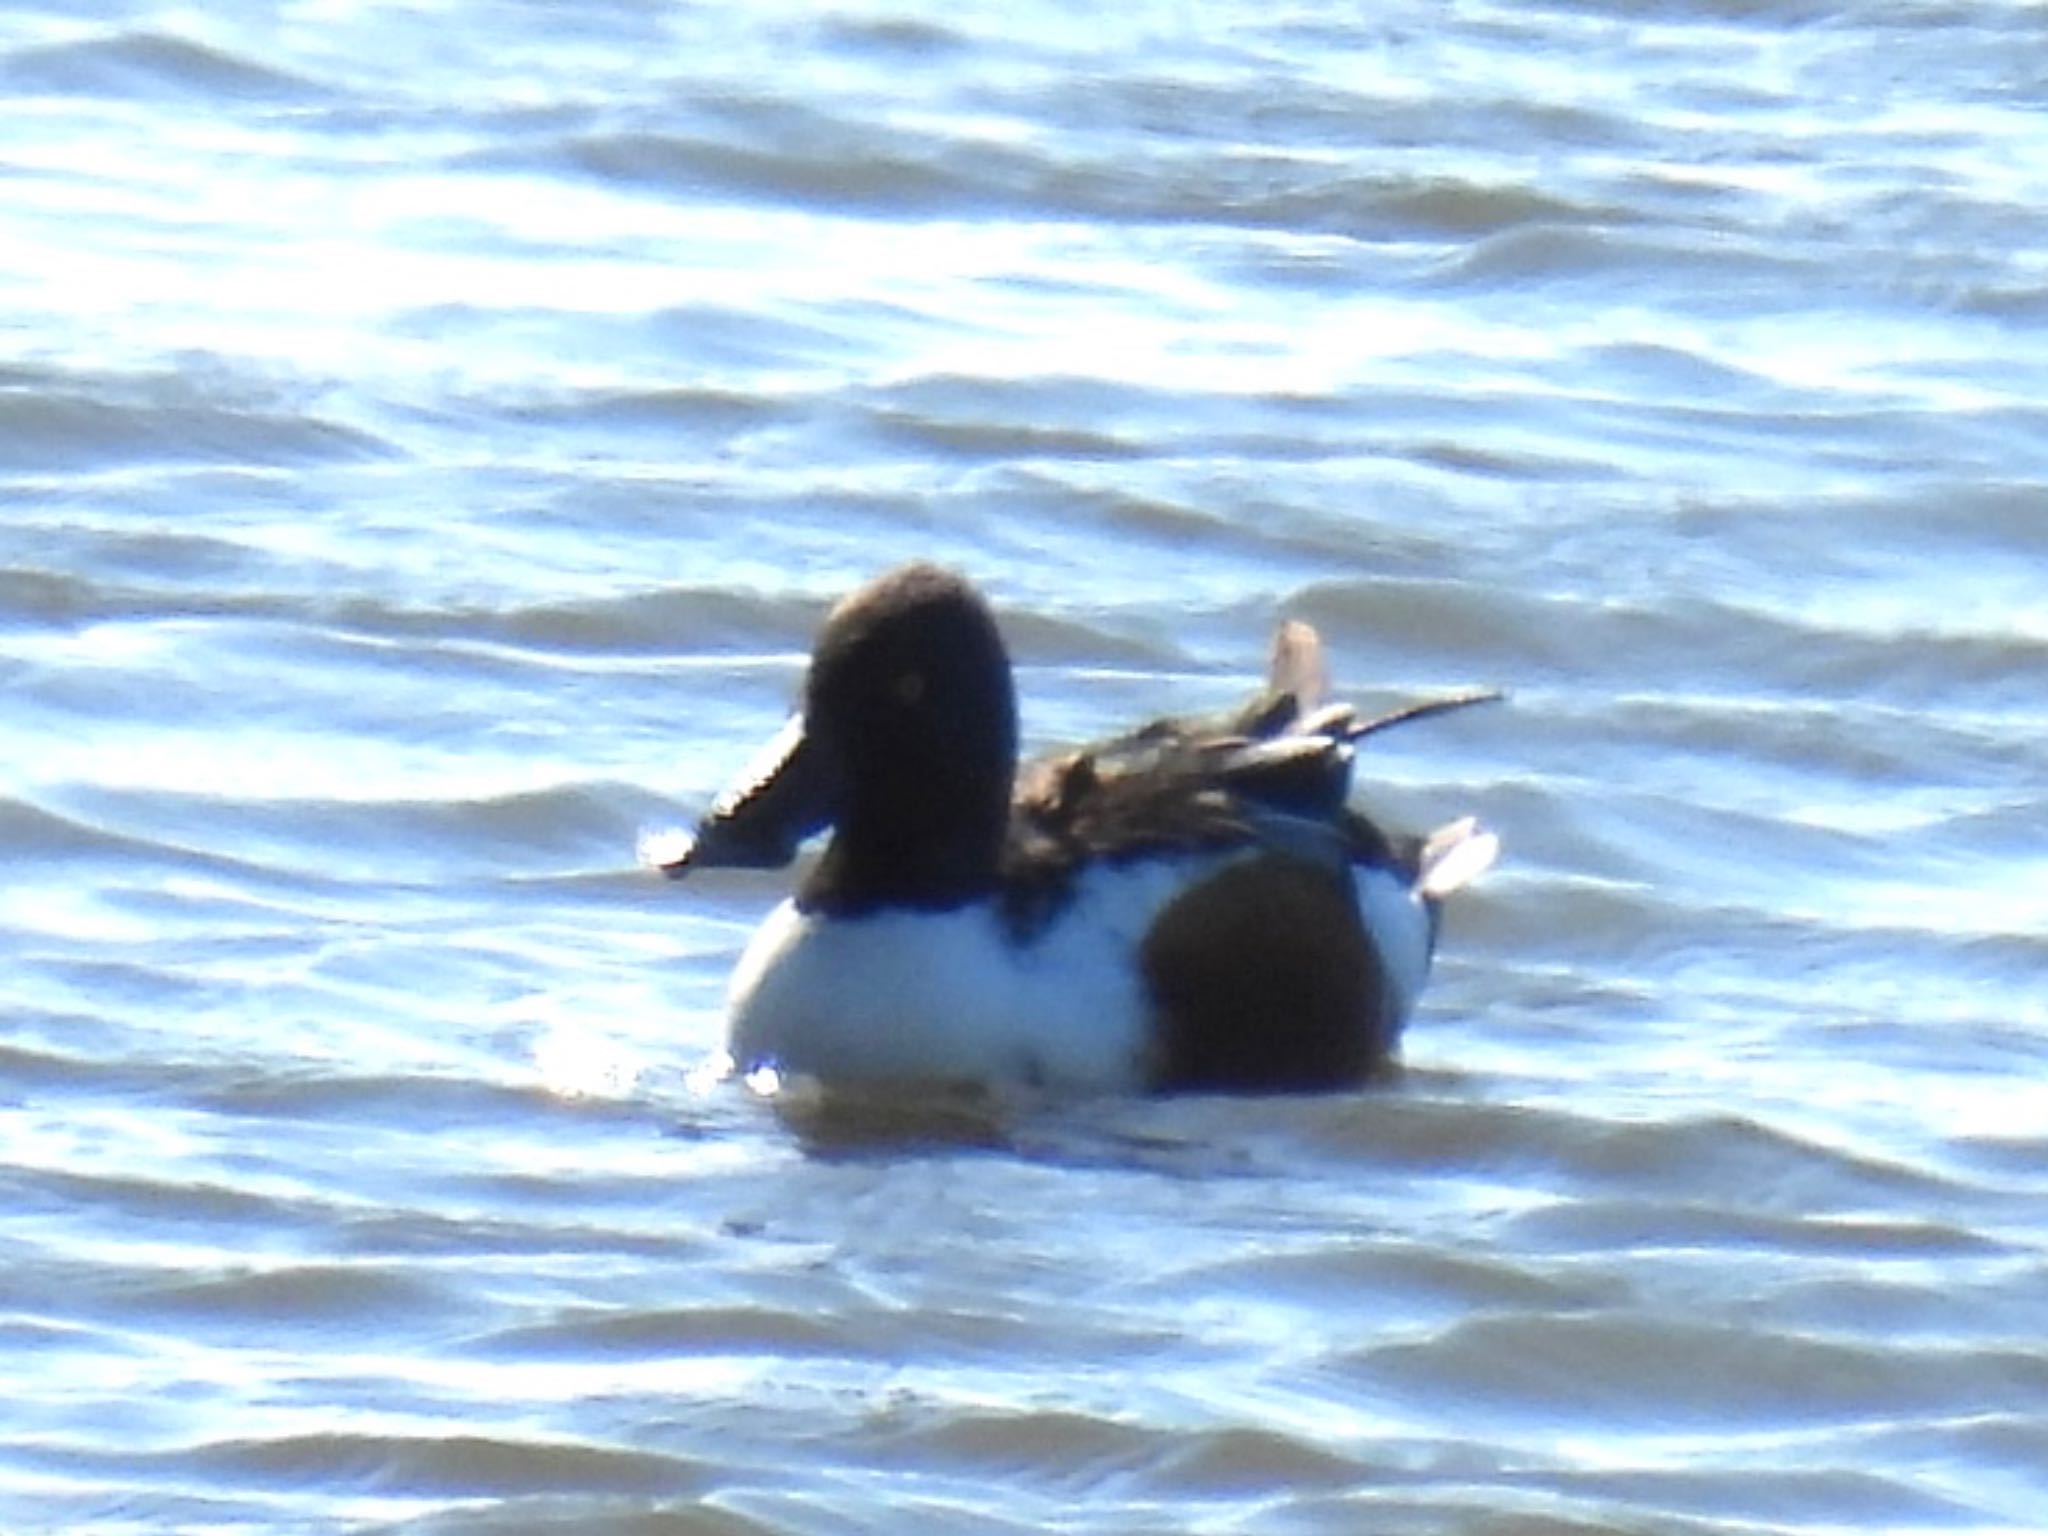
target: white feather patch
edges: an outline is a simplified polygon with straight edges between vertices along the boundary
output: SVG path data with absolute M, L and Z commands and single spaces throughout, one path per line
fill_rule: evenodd
M 1493 866 L 1501 848 L 1497 834 L 1482 830 L 1475 818 L 1467 817 L 1439 828 L 1430 835 L 1422 851 L 1415 889 L 1425 897 L 1439 900 L 1467 886 Z

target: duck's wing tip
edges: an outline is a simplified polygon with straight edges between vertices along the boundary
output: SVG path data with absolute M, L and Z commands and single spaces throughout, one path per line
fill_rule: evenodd
M 1417 701 L 1364 721 L 1351 722 L 1345 729 L 1345 738 L 1354 743 L 1368 736 L 1395 726 L 1468 708 L 1477 705 L 1506 702 L 1508 693 L 1500 688 L 1486 687 L 1470 689 Z
M 1415 889 L 1421 896 L 1439 901 L 1475 881 L 1496 863 L 1501 848 L 1498 835 L 1483 828 L 1475 817 L 1465 817 L 1434 830 L 1424 842 L 1418 859 Z

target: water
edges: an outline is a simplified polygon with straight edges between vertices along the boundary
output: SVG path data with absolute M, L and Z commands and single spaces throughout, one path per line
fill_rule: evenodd
M 11 1530 L 949 1532 L 1793 1532 L 2034 1530 L 2048 1489 L 2047 716 L 2048 141 L 2038 101 L 2043 11 L 1990 0 L 1846 12 L 1782 4 L 1125 7 L 1103 20 L 1036 5 L 17 7 L 0 24 L 0 550 L 1 1335 L 0 1502 Z M 1398 1085 L 1314 1101 L 806 1109 L 706 1078 L 725 972 L 781 884 L 747 875 L 670 888 L 630 867 L 640 829 L 690 817 L 781 718 L 823 605 L 881 565 L 919 554 L 970 569 L 1005 615 L 1034 745 L 1240 696 L 1281 613 L 1313 619 L 1356 698 L 1502 684 L 1514 701 L 1375 741 L 1365 799 L 1407 825 L 1476 810 L 1504 835 L 1504 864 L 1456 913 Z

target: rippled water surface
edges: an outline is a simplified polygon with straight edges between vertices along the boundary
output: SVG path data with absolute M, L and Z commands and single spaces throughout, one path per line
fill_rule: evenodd
M 63 1531 L 1700 1533 L 2038 1530 L 2048 1492 L 2048 145 L 2038 4 L 1152 6 L 340 4 L 13 8 L 0 22 L 0 954 L 1 1524 Z M 1326 1100 L 981 1106 L 773 1103 L 708 1073 L 726 972 L 781 883 L 737 875 L 671 888 L 631 867 L 637 831 L 690 817 L 782 717 L 823 607 L 856 579 L 913 554 L 966 567 L 1003 611 L 1035 746 L 1241 695 L 1283 613 L 1314 620 L 1361 701 L 1488 683 L 1514 700 L 1374 741 L 1363 801 L 1413 827 L 1473 810 L 1502 832 L 1504 863 L 1452 916 L 1401 1082 Z

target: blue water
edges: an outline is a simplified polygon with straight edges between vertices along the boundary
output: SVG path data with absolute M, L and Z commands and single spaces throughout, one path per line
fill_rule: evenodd
M 2034 1530 L 2048 1489 L 2048 806 L 2047 134 L 2038 101 L 2041 8 L 1983 0 L 1864 13 L 1785 2 L 1755 6 L 1127 7 L 1098 18 L 1040 5 L 15 7 L 0 31 L 0 826 L 0 1331 L 12 1370 L 0 1427 L 0 1524 L 21 1531 L 1263 1531 L 1732 1533 Z M 1504 837 L 1504 862 L 1453 914 L 1399 1084 L 1319 1101 L 1064 1104 L 1005 1119 L 906 1104 L 827 1122 L 709 1075 L 725 976 L 779 877 L 667 885 L 632 866 L 639 831 L 692 818 L 783 717 L 825 605 L 878 568 L 913 555 L 957 563 L 991 592 L 1017 657 L 1028 742 L 1043 747 L 1243 695 L 1283 614 L 1319 625 L 1341 690 L 1373 706 L 1439 687 L 1505 686 L 1512 703 L 1376 738 L 1360 768 L 1364 804 L 1410 827 L 1476 811 Z

